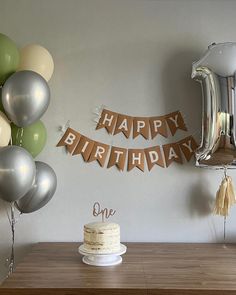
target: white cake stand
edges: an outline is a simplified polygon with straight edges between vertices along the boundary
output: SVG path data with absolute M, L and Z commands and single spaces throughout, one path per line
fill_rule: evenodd
M 107 253 L 100 254 L 96 254 L 91 252 L 89 252 L 84 249 L 84 245 L 83 244 L 78 248 L 78 252 L 84 256 L 82 259 L 82 261 L 86 264 L 96 266 L 110 266 L 119 264 L 122 262 L 122 258 L 120 255 L 124 254 L 126 252 L 127 248 L 125 245 L 121 244 L 120 245 L 120 250 L 114 253 L 105 254 Z

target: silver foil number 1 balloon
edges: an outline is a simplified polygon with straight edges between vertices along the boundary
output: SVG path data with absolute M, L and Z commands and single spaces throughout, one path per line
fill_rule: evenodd
M 236 92 L 235 94 L 236 81 L 235 77 L 236 73 L 236 43 L 221 43 L 211 45 L 200 60 L 194 63 L 193 62 L 192 78 L 200 82 L 202 86 L 203 97 L 202 132 L 202 138 L 200 146 L 196 152 L 196 166 L 208 166 L 221 167 L 225 166 L 236 167 L 236 140 L 235 136 L 236 118 Z

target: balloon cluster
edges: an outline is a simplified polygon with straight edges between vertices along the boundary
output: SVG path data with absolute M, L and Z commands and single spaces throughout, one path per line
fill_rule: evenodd
M 25 47 L 19 51 L 16 45 L 11 39 L 0 33 L 0 88 L 1 92 L 0 117 L 0 198 L 15 205 L 21 213 L 28 213 L 36 211 L 45 205 L 51 199 L 55 192 L 57 183 L 56 175 L 53 169 L 46 163 L 37 161 L 33 159 L 41 152 L 45 145 L 47 137 L 46 129 L 43 123 L 40 119 L 47 109 L 50 101 L 50 90 L 47 83 L 52 76 L 54 65 L 52 57 L 48 51 L 41 46 L 33 44 Z

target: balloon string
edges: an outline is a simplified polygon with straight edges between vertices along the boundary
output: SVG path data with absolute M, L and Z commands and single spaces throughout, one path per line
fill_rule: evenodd
M 8 219 L 10 225 L 11 227 L 11 220 L 8 212 L 8 208 L 6 206 L 5 201 L 4 204 L 5 209 Z
M 224 166 L 224 178 L 228 177 L 227 176 L 227 166 Z
M 223 234 L 224 240 L 224 244 L 226 241 L 226 217 L 224 217 L 224 230 Z
M 223 234 L 224 244 L 226 241 L 226 216 L 224 216 L 224 225 Z M 227 166 L 224 166 L 224 178 L 227 178 Z
M 16 224 L 14 208 L 14 204 L 12 201 L 10 209 L 11 209 L 10 219 L 11 221 L 11 226 L 12 240 L 11 253 L 9 261 L 9 266 L 8 277 L 13 273 L 15 264 L 15 248 L 14 250 L 15 242 L 15 224 Z

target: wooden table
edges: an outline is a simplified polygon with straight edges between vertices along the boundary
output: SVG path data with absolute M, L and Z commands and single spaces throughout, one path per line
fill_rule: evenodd
M 59 295 L 64 294 L 70 295 L 79 294 L 100 294 L 104 295 L 111 294 L 133 294 L 137 295 L 141 294 L 182 295 L 211 295 L 215 294 L 220 295 L 236 294 L 236 245 L 232 244 L 225 245 L 219 244 L 170 244 L 148 243 L 127 243 L 128 249 L 127 253 L 123 257 L 123 262 L 121 265 L 109 267 L 96 267 L 83 264 L 81 260 L 82 256 L 77 251 L 78 243 L 39 243 L 34 246 L 32 250 L 17 267 L 15 272 L 1 285 L 0 294 L 37 294 L 44 295 L 55 294 Z

